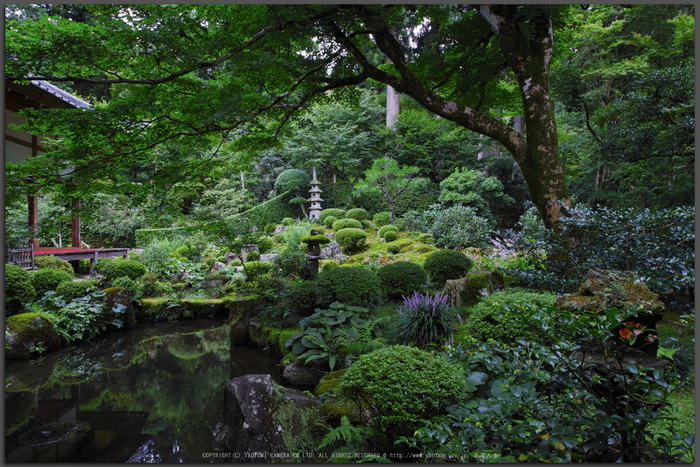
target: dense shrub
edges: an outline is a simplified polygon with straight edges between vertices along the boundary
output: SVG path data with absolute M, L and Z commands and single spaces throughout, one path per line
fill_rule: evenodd
M 62 297 L 66 302 L 89 295 L 90 295 L 91 291 L 97 287 L 97 280 L 74 281 L 65 281 L 59 284 L 56 289 L 56 295 Z
M 232 216 L 232 218 L 238 218 L 254 225 L 262 226 L 268 223 L 277 222 L 278 220 L 287 218 L 292 219 L 290 226 L 293 222 L 292 218 L 298 216 L 297 212 L 299 211 L 298 207 L 288 202 L 296 196 L 293 192 L 286 192 L 264 202 L 244 212 Z
M 111 259 L 99 259 L 95 268 L 97 272 L 104 276 L 110 282 L 119 277 L 128 277 L 134 280 L 137 280 L 143 276 L 148 271 L 146 267 L 139 262 L 133 260 Z
M 259 259 L 260 255 L 259 251 L 253 250 L 246 253 L 246 262 L 252 261 L 256 261 Z
M 336 208 L 330 208 L 322 210 L 319 216 L 319 222 L 324 223 L 325 219 L 330 216 L 336 217 L 337 219 L 341 219 L 345 217 L 346 211 Z
M 173 256 L 177 257 L 181 257 L 187 259 L 192 259 L 190 255 L 191 255 L 191 251 L 189 246 L 185 245 L 178 247 L 173 254 Z
M 283 219 L 282 219 L 281 223 L 285 226 L 290 226 L 294 224 L 294 219 L 287 217 Z
M 328 228 L 332 228 L 333 223 L 338 220 L 337 217 L 333 216 L 327 216 L 323 222 L 324 227 Z
M 115 279 L 112 283 L 112 287 L 118 287 L 126 289 L 131 297 L 136 299 L 140 298 L 141 294 L 141 289 L 138 282 L 126 276 L 122 276 Z
M 299 191 L 310 185 L 311 178 L 305 171 L 298 169 L 289 169 L 279 174 L 274 185 L 275 191 L 279 194 L 289 191 Z
M 301 247 L 301 237 L 309 234 L 313 227 L 313 225 L 309 222 L 302 221 L 290 226 L 282 233 L 286 247 L 286 250 L 291 251 L 299 251 L 306 252 L 306 246 Z
M 400 253 L 401 249 L 399 245 L 395 244 L 391 244 L 387 246 L 387 252 L 395 255 L 399 253 Z
M 286 275 L 292 275 L 300 277 L 304 279 L 310 279 L 312 275 L 310 267 L 310 263 L 306 257 L 304 252 L 300 251 L 293 251 L 285 250 L 273 259 L 273 264 L 276 266 Z
M 345 228 L 354 228 L 362 230 L 363 228 L 362 224 L 359 220 L 351 219 L 345 218 L 347 219 L 340 219 L 334 222 L 332 225 L 333 230 L 337 232 L 338 231 Z
M 377 272 L 377 276 L 381 283 L 384 291 L 387 296 L 391 298 L 399 298 L 402 296 L 408 296 L 414 292 L 422 290 L 428 279 L 426 272 L 420 265 L 407 261 L 397 261 L 381 267 Z
M 248 280 L 252 280 L 259 276 L 263 275 L 270 272 L 273 268 L 273 264 L 269 262 L 263 261 L 253 261 L 251 262 L 246 262 L 244 270 L 248 278 Z
M 446 249 L 435 252 L 429 255 L 425 261 L 423 266 L 431 280 L 439 284 L 443 284 L 448 280 L 458 279 L 465 276 L 472 267 L 472 262 L 465 254 L 458 251 Z
M 423 348 L 431 343 L 438 343 L 442 340 L 452 336 L 454 326 L 459 319 L 461 323 L 461 318 L 454 308 L 449 305 L 447 295 L 440 293 L 434 296 L 428 294 L 422 295 L 416 291 L 409 297 L 405 296 L 403 304 L 397 308 L 399 315 L 397 322 L 396 337 L 397 342 L 405 344 L 414 343 Z
M 31 282 L 36 292 L 36 296 L 40 298 L 43 297 L 46 292 L 51 291 L 55 291 L 57 286 L 62 282 L 67 281 L 71 281 L 75 275 L 64 270 L 49 268 L 45 269 L 41 269 L 31 274 Z
M 403 346 L 392 346 L 361 356 L 344 372 L 339 388 L 340 392 L 347 395 L 361 408 L 360 414 L 369 413 L 369 421 L 376 429 L 386 432 L 390 439 L 402 434 L 410 436 L 422 420 L 428 420 L 441 415 L 446 415 L 446 408 L 465 399 L 467 386 L 461 369 L 443 357 L 416 348 Z
M 513 301 L 507 300 L 485 301 L 480 301 L 470 310 L 463 332 L 481 341 L 485 342 L 491 339 L 507 344 L 514 344 L 519 340 L 538 341 L 542 342 L 543 336 L 540 330 L 541 322 L 531 322 L 526 319 L 524 311 L 528 304 L 524 302 Z
M 389 224 L 381 227 L 380 227 L 378 231 L 378 235 L 380 238 L 384 238 L 384 234 L 389 231 L 399 232 L 399 228 L 394 225 Z
M 429 230 L 435 237 L 437 246 L 445 248 L 477 247 L 484 248 L 491 245 L 491 236 L 492 224 L 486 219 L 477 215 L 474 208 L 462 206 L 455 206 L 438 213 L 434 221 Z
M 367 220 L 368 218 L 368 214 L 366 210 L 361 208 L 355 208 L 347 211 L 346 216 L 347 218 L 354 219 L 360 221 Z
M 141 290 L 144 297 L 156 297 L 160 295 L 162 291 L 160 284 L 157 279 L 158 279 L 155 273 L 147 273 L 143 274 L 140 281 L 142 286 Z
M 20 266 L 5 264 L 5 308 L 7 316 L 24 312 L 24 305 L 32 302 L 35 296 L 35 290 L 31 280 L 30 274 Z
M 317 291 L 315 281 L 306 281 L 293 284 L 285 293 L 280 304 L 286 312 L 300 318 L 312 315 L 317 305 Z
M 373 221 L 376 227 L 380 227 L 391 224 L 390 223 L 390 212 L 377 212 L 373 217 Z
M 318 292 L 318 307 L 326 307 L 337 301 L 347 305 L 368 307 L 378 304 L 382 296 L 381 283 L 374 273 L 361 267 L 340 267 L 320 272 L 316 281 Z
M 141 229 L 135 230 L 135 243 L 138 248 L 143 248 L 150 244 L 155 240 L 164 239 L 168 239 L 172 240 L 180 238 L 187 234 L 185 228 L 164 228 L 162 229 Z
M 144 267 L 144 271 L 139 273 L 136 271 L 128 276 L 133 279 L 137 279 L 143 275 L 146 271 L 156 273 L 158 277 L 165 277 L 171 274 L 174 270 L 175 265 L 177 261 L 170 253 L 167 249 L 162 246 L 155 243 L 150 243 L 144 250 L 139 260 Z
M 393 231 L 386 231 L 383 238 L 387 241 L 385 242 L 392 242 L 396 240 L 397 240 L 398 236 L 397 232 Z
M 274 243 L 273 239 L 269 236 L 261 236 L 258 240 L 257 244 L 261 253 L 264 253 L 272 249 Z
M 367 235 L 364 230 L 353 228 L 348 228 L 337 231 L 334 238 L 341 248 L 343 252 L 348 253 L 359 251 L 365 246 Z
M 71 264 L 67 261 L 61 259 L 57 257 L 48 255 L 41 255 L 39 256 L 35 256 L 35 260 L 34 265 L 39 269 L 50 268 L 63 270 L 70 274 L 74 274 L 74 270 Z
M 428 233 L 423 233 L 425 234 L 420 234 L 417 238 L 417 240 L 423 243 L 434 245 L 435 243 L 435 239 L 433 235 Z

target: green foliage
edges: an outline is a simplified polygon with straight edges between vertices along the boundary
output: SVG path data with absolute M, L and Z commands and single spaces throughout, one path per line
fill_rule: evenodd
M 378 237 L 385 238 L 384 235 L 386 232 L 391 231 L 397 232 L 400 230 L 394 225 L 388 224 L 381 227 L 380 227 L 377 233 Z
M 181 257 L 187 259 L 193 259 L 189 256 L 191 255 L 191 251 L 189 247 L 190 246 L 184 245 L 182 246 L 177 248 L 173 254 L 173 256 L 177 257 Z
M 182 237 L 187 234 L 185 228 L 164 228 L 162 229 L 137 229 L 135 232 L 135 243 L 138 248 L 144 248 L 149 245 L 155 240 L 163 239 L 174 240 Z
M 142 276 L 145 272 L 153 272 L 159 277 L 166 277 L 175 272 L 177 261 L 170 253 L 167 249 L 155 243 L 150 243 L 144 250 L 140 258 L 140 262 L 144 266 L 144 270 L 140 273 L 136 271 L 131 275 L 128 276 L 133 279 L 137 279 Z
M 458 279 L 465 276 L 472 267 L 472 261 L 463 253 L 458 251 L 446 249 L 434 252 L 428 256 L 424 263 L 423 267 L 432 281 L 440 284 L 444 284 L 448 280 Z
M 280 304 L 283 310 L 283 317 L 292 316 L 298 318 L 302 318 L 313 314 L 317 301 L 317 288 L 314 281 L 304 281 L 297 283 L 293 283 L 285 292 Z
M 257 261 L 259 259 L 260 255 L 261 254 L 257 251 L 253 250 L 246 253 L 246 262 L 255 261 Z
M 65 271 L 70 274 L 75 274 L 72 265 L 67 261 L 61 259 L 57 257 L 48 255 L 40 255 L 35 257 L 34 263 L 36 267 L 40 269 L 49 268 L 60 269 Z
M 391 298 L 399 298 L 402 296 L 408 296 L 415 291 L 422 291 L 425 285 L 428 281 L 428 277 L 424 269 L 418 264 L 407 261 L 397 261 L 381 267 L 377 272 L 377 276 L 381 283 L 385 294 Z
M 113 320 L 104 319 L 104 305 L 94 299 L 104 296 L 104 292 L 95 292 L 90 296 L 74 299 L 55 313 L 51 314 L 52 321 L 60 335 L 67 343 L 83 340 L 90 340 L 98 336 L 102 331 L 106 330 L 106 324 L 120 324 Z M 111 311 L 118 312 L 117 309 Z
M 391 220 L 390 218 L 391 214 L 390 212 L 377 212 L 373 217 L 373 221 L 375 225 L 375 226 L 380 227 L 390 224 Z
M 290 226 L 282 233 L 285 245 L 286 245 L 286 250 L 291 251 L 298 251 L 305 252 L 306 248 L 301 246 L 301 238 L 309 234 L 313 227 L 311 223 L 304 221 L 300 222 L 297 222 Z
M 304 279 L 310 279 L 312 275 L 310 268 L 310 264 L 303 251 L 293 250 L 285 250 L 274 258 L 273 262 L 284 274 L 292 276 L 298 276 Z
M 404 296 L 403 304 L 397 308 L 399 315 L 396 325 L 396 342 L 403 344 L 415 343 L 422 348 L 432 343 L 436 344 L 449 337 L 452 342 L 453 327 L 458 320 L 462 323 L 461 316 L 448 303 L 447 294 L 439 293 L 431 297 L 429 293 L 422 295 L 416 291 L 410 296 Z
M 473 208 L 460 205 L 445 209 L 441 204 L 434 204 L 422 212 L 410 211 L 403 215 L 404 229 L 412 231 L 421 231 L 432 234 L 436 240 L 436 246 L 446 248 L 478 247 L 483 248 L 490 246 L 492 224 L 487 220 L 478 216 Z
M 328 228 L 332 228 L 333 223 L 338 220 L 335 216 L 327 216 L 323 222 L 324 227 Z
M 36 292 L 31 280 L 30 274 L 20 266 L 5 264 L 5 286 L 4 290 L 5 300 L 5 308 L 6 316 L 22 313 L 25 305 L 31 303 L 35 296 Z
M 137 281 L 140 278 L 147 272 L 147 268 L 139 262 L 132 260 L 114 259 L 109 259 L 101 258 L 95 267 L 95 270 L 106 278 L 110 282 L 119 277 L 125 276 Z M 169 260 L 173 259 L 168 255 Z
M 81 235 L 83 241 L 93 247 L 133 247 L 135 243 L 135 231 L 148 226 L 148 218 L 156 208 L 153 201 L 140 203 L 136 200 L 132 201 L 127 197 L 123 195 L 107 193 L 94 193 L 80 197 Z
M 343 219 L 339 219 L 332 224 L 333 231 L 337 232 L 342 229 L 349 228 L 359 229 L 362 230 L 363 226 L 361 222 L 357 220 L 349 218 L 345 218 Z
M 396 231 L 391 231 L 391 230 L 384 233 L 383 237 L 386 241 L 387 242 L 392 242 L 398 239 L 398 235 Z
M 361 267 L 341 267 L 320 272 L 316 281 L 318 289 L 318 303 L 319 307 L 325 307 L 336 301 L 352 306 L 370 307 L 379 303 L 382 296 L 381 284 L 374 273 Z
M 74 274 L 61 269 L 45 268 L 47 269 L 41 269 L 31 274 L 31 283 L 38 297 L 43 297 L 46 292 L 55 291 L 57 286 L 62 282 L 67 281 L 72 281 Z
M 435 239 L 433 235 L 431 234 L 426 233 L 418 235 L 417 240 L 420 242 L 425 243 L 430 245 L 434 245 L 435 243 Z
M 137 281 L 127 276 L 122 276 L 117 278 L 112 281 L 112 287 L 119 287 L 124 289 L 128 291 L 129 295 L 132 299 L 139 299 L 141 295 L 141 289 Z
M 387 252 L 395 255 L 400 253 L 401 249 L 399 245 L 395 244 L 391 244 L 387 246 Z
M 496 341 L 482 342 L 475 339 L 464 341 L 459 347 L 447 349 L 451 359 L 462 367 L 468 380 L 481 387 L 474 398 L 452 408 L 446 421 L 427 424 L 412 436 L 398 441 L 428 454 L 470 462 L 475 453 L 495 453 L 494 459 L 509 462 L 667 462 L 677 460 L 688 451 L 688 440 L 676 434 L 661 437 L 653 435 L 651 428 L 666 417 L 664 407 L 669 396 L 681 383 L 676 373 L 659 369 L 638 367 L 627 359 L 633 351 L 609 330 L 618 328 L 623 315 L 617 309 L 603 315 L 573 315 L 550 307 L 532 305 L 525 310 L 528 322 L 541 323 L 540 330 L 557 329 L 558 343 L 549 345 L 521 340 L 510 346 Z M 591 354 L 600 360 L 600 368 L 622 368 L 622 371 L 596 371 L 588 358 Z
M 296 193 L 300 193 L 305 190 L 307 190 L 310 185 L 311 179 L 305 171 L 298 169 L 288 169 L 281 173 L 277 178 L 275 182 L 275 191 L 280 194 L 290 191 Z
M 334 239 L 340 246 L 343 252 L 348 253 L 357 252 L 364 248 L 367 236 L 366 232 L 364 230 L 357 228 L 345 228 L 336 232 Z
M 194 201 L 199 198 L 206 189 L 206 188 L 202 183 L 191 181 L 185 181 L 181 182 L 178 182 L 171 186 L 167 193 L 167 201 L 173 206 L 179 210 L 184 214 L 189 214 L 191 208 Z
M 158 279 L 157 274 L 149 272 L 142 275 L 140 280 L 142 287 L 142 297 L 156 297 L 160 295 L 163 289 L 157 279 Z
M 244 263 L 244 268 L 248 281 L 252 281 L 262 275 L 269 273 L 273 268 L 273 264 L 269 262 L 263 261 L 253 261 Z
M 261 253 L 265 253 L 272 249 L 274 243 L 273 239 L 269 236 L 261 236 L 258 241 L 257 244 Z
M 195 218 L 203 220 L 231 216 L 247 210 L 254 206 L 253 196 L 249 191 L 235 187 L 235 182 L 227 179 L 221 179 L 213 189 L 209 189 L 202 192 L 193 203 L 192 213 Z
M 73 280 L 61 282 L 56 289 L 56 295 L 61 297 L 68 302 L 72 300 L 90 295 L 92 291 L 96 290 L 97 285 L 97 281 L 93 280 L 77 281 L 71 281 Z
M 490 205 L 509 205 L 514 203 L 514 199 L 503 192 L 504 187 L 500 180 L 494 177 L 485 177 L 481 171 L 464 168 L 460 169 L 456 168 L 454 172 L 440 183 L 440 191 L 439 202 L 451 205 L 461 205 L 474 207 L 477 215 L 493 222 L 494 217 L 491 211 Z
M 369 412 L 371 425 L 393 436 L 412 433 L 422 419 L 429 419 L 446 414 L 447 407 L 463 400 L 468 389 L 467 383 L 458 368 L 444 358 L 416 348 L 401 346 L 392 346 L 359 357 L 343 375 L 339 388 L 340 392 L 347 395 L 361 408 L 360 413 Z
M 368 219 L 368 215 L 366 210 L 361 208 L 355 208 L 347 211 L 346 216 L 347 218 L 354 219 L 360 221 L 366 220 Z
M 312 230 L 310 235 L 305 236 L 301 237 L 300 241 L 308 246 L 323 245 L 327 244 L 331 242 L 330 238 L 326 237 L 325 235 L 321 234 L 316 230 Z
M 294 219 L 287 217 L 283 219 L 282 219 L 281 223 L 285 226 L 290 226 L 294 224 Z
M 296 196 L 291 192 L 285 192 L 258 205 L 246 211 L 236 214 L 231 217 L 244 219 L 248 223 L 262 227 L 269 223 L 277 222 L 281 219 L 293 218 L 298 217 L 298 211 L 294 206 L 290 204 L 290 200 Z
M 319 223 L 325 224 L 326 217 L 332 216 L 338 218 L 336 219 L 341 219 L 345 217 L 347 211 L 337 208 L 330 208 L 322 210 L 319 216 Z

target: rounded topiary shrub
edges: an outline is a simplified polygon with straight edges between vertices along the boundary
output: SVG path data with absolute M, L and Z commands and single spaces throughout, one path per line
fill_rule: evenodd
M 337 208 L 329 208 L 327 209 L 323 209 L 320 214 L 318 219 L 320 223 L 324 223 L 325 219 L 330 216 L 336 217 L 337 219 L 341 219 L 345 217 L 345 211 L 341 209 Z
M 346 228 L 336 232 L 334 239 L 339 245 L 344 253 L 352 253 L 361 250 L 365 246 L 367 235 L 364 230 L 353 228 Z
M 458 279 L 465 276 L 472 267 L 472 262 L 467 256 L 460 252 L 455 250 L 446 249 L 437 251 L 429 255 L 425 261 L 423 267 L 432 281 L 440 284 L 444 284 L 448 280 Z
M 305 171 L 298 169 L 288 169 L 279 174 L 274 185 L 275 191 L 279 194 L 289 191 L 299 191 L 305 188 L 307 191 L 310 184 L 311 178 Z
M 395 244 L 391 244 L 387 246 L 387 252 L 395 255 L 399 253 L 400 253 L 401 249 L 399 245 Z
M 253 250 L 252 251 L 248 251 L 246 254 L 246 262 L 259 260 L 261 254 L 257 251 Z
M 411 436 L 416 428 L 423 425 L 421 421 L 445 414 L 448 407 L 464 400 L 467 395 L 467 386 L 462 369 L 450 362 L 444 357 L 417 348 L 398 345 L 381 349 L 359 357 L 343 374 L 339 388 L 339 392 L 353 400 L 360 408 L 359 413 L 376 428 L 387 433 L 390 439 L 403 435 Z
M 172 255 L 176 257 L 180 257 L 188 259 L 191 259 L 191 251 L 189 246 L 185 245 L 178 247 Z
M 351 219 L 345 218 L 347 219 L 340 219 L 334 222 L 332 225 L 333 230 L 337 232 L 340 230 L 347 228 L 353 228 L 362 230 L 363 228 L 362 224 L 359 220 Z
M 135 298 L 140 298 L 141 293 L 141 289 L 137 281 L 125 276 L 123 276 L 118 278 L 113 281 L 112 286 L 122 288 L 129 292 L 130 297 Z
M 379 227 L 390 224 L 390 213 L 388 212 L 378 212 L 380 213 L 376 213 L 373 217 L 373 221 L 376 227 Z
M 381 282 L 384 292 L 391 298 L 401 298 L 401 296 L 408 296 L 415 291 L 422 291 L 423 287 L 428 280 L 428 277 L 424 269 L 418 264 L 406 261 L 397 261 L 381 267 L 377 272 L 377 276 Z
M 385 242 L 392 242 L 398 239 L 398 234 L 394 231 L 388 231 L 384 234 L 383 238 L 387 241 Z
M 41 255 L 39 256 L 35 256 L 35 260 L 34 265 L 39 269 L 51 268 L 56 269 L 60 269 L 65 271 L 70 274 L 74 274 L 74 270 L 71 264 L 67 261 L 61 259 L 57 257 L 48 255 Z
M 398 228 L 393 225 L 389 224 L 379 228 L 378 232 L 378 236 L 382 238 L 384 238 L 384 234 L 389 231 L 398 232 Z
M 31 280 L 30 274 L 20 266 L 5 264 L 5 306 L 6 316 L 12 315 L 24 312 L 24 305 L 32 302 L 35 296 L 35 290 Z
M 285 226 L 290 226 L 294 224 L 294 220 L 292 218 L 286 217 L 288 218 L 284 218 L 281 223 Z
M 327 216 L 323 222 L 325 228 L 332 228 L 333 223 L 338 220 L 337 217 L 333 216 Z
M 354 208 L 347 211 L 346 216 L 348 218 L 354 219 L 360 221 L 367 220 L 368 218 L 368 214 L 366 210 L 361 208 Z
M 47 268 L 45 269 L 41 269 L 31 274 L 31 282 L 36 292 L 36 296 L 40 298 L 43 297 L 46 292 L 51 291 L 55 291 L 57 287 L 61 282 L 68 281 L 72 281 L 74 275 L 65 271 L 60 269 Z
M 369 307 L 378 304 L 382 297 L 381 283 L 374 273 L 361 267 L 341 267 L 323 271 L 316 278 L 318 302 L 318 308 L 324 308 L 337 301 L 346 305 Z
M 304 281 L 301 283 L 292 285 L 286 292 L 282 300 L 283 306 L 291 313 L 300 317 L 306 317 L 312 315 L 317 305 L 317 290 L 315 281 Z
M 266 252 L 273 248 L 274 242 L 274 240 L 269 236 L 261 236 L 258 240 L 257 244 L 260 251 L 261 252 Z
M 465 326 L 464 333 L 485 342 L 491 339 L 507 344 L 515 344 L 518 340 L 535 341 L 542 342 L 555 337 L 552 330 L 554 323 L 548 323 L 550 331 L 541 330 L 541 322 L 526 319 L 526 308 L 529 304 L 520 302 L 510 301 L 504 296 L 505 301 L 488 301 L 478 302 L 469 313 Z
M 117 259 L 113 260 L 107 259 L 100 259 L 96 266 L 96 270 L 106 278 L 110 282 L 119 277 L 128 277 L 134 280 L 138 280 L 148 271 L 145 265 L 137 261 Z
M 273 264 L 269 262 L 263 261 L 254 261 L 250 262 L 245 262 L 245 272 L 249 281 L 255 278 L 270 272 L 272 270 Z
M 74 299 L 84 297 L 90 294 L 97 286 L 97 281 L 93 280 L 78 281 L 74 281 L 65 281 L 59 284 L 56 288 L 56 293 L 58 296 L 62 296 L 65 301 L 68 302 Z

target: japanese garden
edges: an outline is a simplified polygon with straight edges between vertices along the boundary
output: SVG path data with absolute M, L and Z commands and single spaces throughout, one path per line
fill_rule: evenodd
M 694 4 L 512 5 L 10 4 L 5 6 L 5 462 L 291 463 L 542 462 L 695 462 L 695 451 Z

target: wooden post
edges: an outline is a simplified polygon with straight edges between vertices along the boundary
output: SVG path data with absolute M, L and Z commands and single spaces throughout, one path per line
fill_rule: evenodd
M 38 237 L 37 239 L 38 231 L 38 199 L 36 194 L 32 196 L 28 196 L 29 212 L 28 219 L 28 223 L 29 229 L 32 235 L 32 239 L 30 241 L 34 248 L 38 248 Z
M 81 248 L 81 242 L 80 227 L 81 229 L 80 218 L 78 212 L 80 208 L 80 203 L 78 198 L 73 198 L 72 202 L 73 210 L 71 221 L 71 244 L 73 248 Z M 79 270 L 79 260 L 70 261 L 74 271 L 77 273 Z

